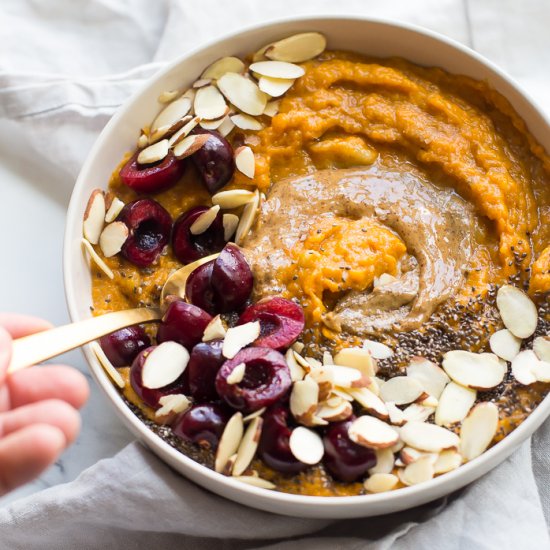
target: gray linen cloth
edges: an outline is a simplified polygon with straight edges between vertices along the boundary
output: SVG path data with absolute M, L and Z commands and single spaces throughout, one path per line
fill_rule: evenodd
M 68 194 L 89 147 L 116 107 L 167 60 L 207 39 L 249 23 L 290 14 L 344 13 L 385 16 L 420 24 L 449 35 L 480 50 L 512 72 L 542 103 L 550 80 L 548 60 L 541 52 L 550 51 L 550 5 L 543 0 L 522 2 L 490 0 L 471 2 L 455 0 L 394 1 L 382 3 L 373 1 L 281 0 L 272 3 L 243 0 L 222 3 L 211 0 L 130 0 L 62 1 L 3 0 L 0 8 L 0 114 L 2 125 L 1 144 L 19 162 L 40 161 L 45 175 L 57 183 L 56 193 Z M 244 548 L 305 549 L 361 548 L 386 549 L 440 548 L 447 550 L 482 548 L 550 549 L 546 518 L 550 513 L 549 459 L 550 422 L 499 467 L 465 489 L 431 504 L 389 516 L 336 522 L 272 515 L 239 505 L 207 492 L 175 473 L 140 444 L 133 443 L 112 458 L 101 461 L 70 483 L 56 486 L 0 508 L 0 549 L 115 549 L 162 548 L 225 549 Z

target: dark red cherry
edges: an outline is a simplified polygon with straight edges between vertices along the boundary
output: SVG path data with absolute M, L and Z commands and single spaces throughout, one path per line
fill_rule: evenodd
M 377 460 L 374 450 L 358 445 L 351 440 L 348 435 L 348 429 L 352 422 L 356 418 L 352 417 L 350 419 L 336 423 L 331 423 L 327 429 L 323 438 L 325 452 L 323 460 L 324 465 L 333 477 L 341 481 L 348 482 L 352 482 L 365 476 L 368 470 L 376 465 Z
M 196 206 L 182 214 L 175 222 L 172 237 L 172 245 L 176 258 L 183 264 L 187 264 L 209 255 L 220 251 L 225 246 L 223 222 L 223 216 L 220 211 L 214 220 L 207 230 L 198 235 L 193 235 L 190 230 L 193 223 L 205 212 L 210 208 L 206 206 Z
M 154 350 L 156 346 L 150 346 L 137 355 L 132 364 L 130 371 L 130 383 L 134 391 L 142 400 L 145 404 L 153 408 L 158 408 L 160 397 L 178 393 L 189 394 L 188 377 L 188 373 L 187 368 L 183 373 L 176 381 L 164 387 L 156 389 L 152 389 L 144 387 L 142 381 L 142 372 L 144 363 L 147 356 Z
M 185 292 L 186 299 L 191 303 L 199 307 L 213 315 L 217 312 L 214 293 L 211 284 L 211 276 L 214 262 L 213 260 L 196 268 L 189 276 L 186 283 Z
M 279 472 L 287 474 L 295 474 L 307 468 L 307 464 L 301 462 L 295 458 L 290 449 L 289 444 L 289 439 L 292 432 L 288 425 L 290 416 L 288 406 L 278 403 L 268 409 L 264 415 L 264 421 L 258 449 L 259 455 L 264 462 L 270 467 Z
M 138 353 L 151 345 L 150 339 L 141 326 L 135 325 L 136 326 L 127 327 L 120 330 L 104 336 L 100 340 L 100 344 L 110 362 L 116 367 L 122 367 L 131 365 Z
M 286 394 L 290 388 L 291 382 L 290 372 L 283 355 L 276 351 L 269 348 L 243 348 L 234 358 L 225 362 L 217 373 L 216 380 L 216 389 L 219 396 L 235 409 L 250 412 L 272 405 Z M 227 379 L 237 365 L 245 363 L 245 373 L 242 381 L 234 384 L 228 384 Z
M 215 259 L 211 276 L 211 284 L 214 292 L 217 311 L 224 313 L 234 311 L 240 309 L 246 302 L 250 296 L 253 285 L 253 276 L 247 261 L 237 245 L 232 243 L 228 243 L 221 252 L 219 256 Z
M 208 313 L 198 307 L 181 300 L 176 300 L 170 303 L 162 320 L 158 328 L 157 337 L 158 342 L 173 341 L 178 342 L 190 351 L 194 346 L 201 341 L 205 329 L 212 319 Z
M 138 164 L 137 159 L 140 151 L 137 151 L 121 169 L 119 174 L 122 181 L 130 188 L 139 193 L 156 193 L 168 189 L 177 183 L 184 173 L 186 165 L 184 161 L 178 160 L 171 151 L 163 160 L 153 164 L 143 165 Z
M 122 248 L 121 253 L 127 260 L 139 267 L 146 267 L 155 262 L 168 242 L 172 225 L 172 220 L 169 213 L 157 202 L 151 199 L 139 199 L 125 205 L 116 220 L 124 222 L 129 230 L 129 235 Z
M 214 193 L 227 184 L 233 175 L 235 167 L 233 149 L 229 142 L 217 132 L 198 128 L 192 132 L 198 134 L 208 134 L 210 137 L 202 147 L 190 157 L 193 161 L 196 168 L 205 186 L 210 193 Z
M 189 387 L 190 393 L 194 399 L 199 401 L 214 400 L 218 398 L 215 386 L 215 382 L 216 376 L 225 359 L 222 354 L 223 340 L 214 340 L 209 342 L 201 342 L 195 345 L 191 353 L 189 362 L 187 368 L 189 379 Z
M 248 307 L 243 313 L 239 319 L 238 325 L 255 321 L 260 321 L 260 337 L 254 342 L 253 346 L 269 347 L 279 350 L 283 350 L 291 346 L 296 340 L 302 332 L 305 323 L 303 310 L 300 306 L 289 300 L 277 296 L 266 298 Z
M 218 404 L 203 404 L 194 406 L 187 410 L 178 422 L 173 429 L 174 434 L 187 441 L 197 444 L 201 447 L 215 451 L 226 424 L 229 418 L 228 412 Z

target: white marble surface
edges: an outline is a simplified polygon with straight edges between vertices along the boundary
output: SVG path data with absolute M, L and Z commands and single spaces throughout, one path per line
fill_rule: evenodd
M 68 321 L 63 292 L 61 257 L 65 213 L 78 164 L 82 161 L 101 124 L 92 124 L 85 137 L 78 145 L 67 143 L 67 147 L 77 147 L 74 166 L 56 166 L 55 160 L 29 152 L 26 143 L 30 134 L 18 130 L 16 121 L 0 120 L 0 133 L 11 138 L 0 140 L 0 238 L 1 262 L 0 308 L 45 316 L 58 325 Z M 548 91 L 550 84 L 550 3 L 546 0 L 529 0 L 520 2 L 492 0 L 449 0 L 414 2 L 401 0 L 393 2 L 346 1 L 347 12 L 379 15 L 421 24 L 448 35 L 478 50 L 514 76 L 550 114 Z M 77 442 L 57 463 L 37 480 L 0 500 L 0 505 L 50 486 L 74 479 L 81 471 L 104 457 L 110 457 L 133 438 L 120 423 L 91 380 L 92 389 L 91 399 L 83 411 L 83 430 Z M 55 72 L 81 75 L 90 72 L 94 74 L 127 70 L 138 64 L 175 56 L 177 52 L 163 50 L 162 37 L 164 26 L 175 23 L 166 17 L 173 2 L 167 0 L 154 3 L 131 0 L 132 9 L 152 9 L 150 28 L 141 30 L 147 38 L 129 63 L 118 60 L 116 53 L 100 67 L 83 67 L 77 64 L 62 65 L 63 52 L 50 51 L 48 61 L 39 56 L 33 57 L 34 71 L 46 67 Z M 70 45 L 84 60 L 87 48 L 103 38 L 101 17 L 90 17 L 95 8 L 88 2 L 63 2 L 50 0 L 51 9 L 44 13 L 41 32 L 62 32 L 65 25 L 82 27 L 82 41 Z M 179 22 L 190 32 L 182 36 L 182 50 L 198 41 L 254 20 L 283 15 L 277 11 L 275 3 L 257 2 L 246 17 L 231 14 L 212 28 L 191 20 Z M 296 13 L 344 12 L 341 1 L 299 2 Z M 9 48 L 24 48 L 6 27 L 0 34 L 3 46 L 0 56 L 0 70 L 10 68 Z M 75 366 L 89 377 L 83 357 L 78 350 L 59 359 Z M 0 16 L 19 17 L 15 1 L 6 0 L 0 7 Z M 45 164 L 49 167 L 47 180 L 42 169 Z M 107 120 L 108 109 L 102 114 L 101 123 Z M 97 2 L 96 13 L 101 11 L 101 2 Z M 88 5 L 85 11 L 79 8 L 84 4 Z M 450 24 L 449 11 L 454 15 Z

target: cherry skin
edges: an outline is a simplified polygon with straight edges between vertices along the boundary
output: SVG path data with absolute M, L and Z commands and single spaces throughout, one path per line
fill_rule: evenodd
M 173 431 L 176 436 L 205 448 L 215 451 L 229 417 L 228 412 L 219 405 L 211 403 L 209 404 L 196 405 L 187 410 L 174 427 Z
M 191 303 L 213 315 L 217 313 L 214 291 L 211 284 L 211 278 L 214 262 L 213 260 L 196 268 L 189 276 L 186 283 L 185 292 L 186 299 Z
M 144 349 L 151 345 L 150 339 L 143 328 L 138 325 L 128 327 L 104 336 L 100 340 L 100 344 L 110 362 L 116 367 L 123 367 L 131 365 L 136 356 Z
M 189 379 L 189 390 L 191 395 L 194 399 L 199 401 L 214 400 L 218 398 L 215 386 L 215 382 L 216 376 L 225 359 L 222 354 L 223 340 L 214 340 L 209 342 L 201 342 L 195 345 L 190 355 L 190 359 L 187 368 Z

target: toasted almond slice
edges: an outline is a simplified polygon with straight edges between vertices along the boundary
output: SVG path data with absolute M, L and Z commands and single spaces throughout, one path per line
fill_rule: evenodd
M 280 100 L 275 100 L 267 103 L 263 113 L 265 115 L 271 117 L 275 116 L 278 113 L 280 105 Z
M 301 342 L 298 341 L 293 344 L 292 344 L 291 348 L 299 354 L 304 350 L 305 346 L 302 342 Z
M 305 379 L 294 383 L 291 391 L 289 404 L 290 410 L 296 421 L 306 425 L 312 425 L 312 420 L 317 408 L 319 397 L 319 387 L 316 381 L 310 377 L 306 377 Z
M 512 361 L 517 354 L 520 352 L 521 340 L 515 336 L 507 329 L 503 329 L 496 332 L 491 335 L 489 342 L 491 350 L 494 353 L 499 357 L 508 361 Z
M 439 455 L 436 453 L 430 453 L 419 451 L 411 447 L 405 446 L 400 452 L 400 457 L 402 461 L 406 466 L 424 457 L 430 457 L 434 464 L 437 459 Z
M 398 376 L 385 381 L 380 388 L 380 397 L 385 402 L 392 402 L 398 405 L 402 405 L 412 403 L 424 393 L 422 386 L 416 379 L 406 376 Z
M 100 345 L 96 342 L 91 342 L 90 345 L 91 348 L 99 362 L 107 374 L 116 385 L 120 388 L 124 388 L 125 384 L 124 380 L 116 368 L 112 364 L 107 357 Z
M 197 135 L 192 135 L 188 136 L 174 146 L 173 152 L 175 157 L 180 160 L 190 156 L 203 147 L 208 140 L 210 136 L 207 134 L 201 134 Z
M 94 189 L 91 194 L 86 207 L 83 220 L 83 235 L 91 244 L 97 244 L 104 225 L 104 221 L 106 212 L 105 201 L 105 197 L 103 191 L 99 189 Z
M 246 363 L 241 363 L 237 365 L 227 377 L 227 384 L 231 385 L 240 383 L 244 379 L 246 367 Z
M 223 472 L 230 457 L 234 455 L 237 451 L 241 442 L 244 433 L 243 418 L 242 413 L 236 412 L 228 421 L 221 436 L 216 453 L 215 462 L 215 472 Z
M 121 222 L 113 222 L 105 227 L 102 232 L 99 239 L 99 245 L 105 257 L 111 257 L 119 253 L 129 234 L 129 230 L 125 223 Z
M 118 216 L 125 205 L 123 201 L 122 201 L 117 197 L 113 197 L 105 215 L 105 222 L 110 223 L 114 221 Z
M 329 365 L 321 367 L 325 370 L 332 371 L 334 378 L 334 384 L 339 387 L 344 388 L 362 388 L 367 386 L 370 380 L 364 373 L 354 368 L 337 365 Z
M 251 413 L 245 417 L 243 418 L 243 422 L 246 423 L 252 420 L 257 417 L 261 416 L 266 410 L 266 406 L 262 408 L 257 410 Z
M 212 196 L 212 203 L 225 210 L 237 208 L 247 204 L 255 198 L 255 194 L 254 192 L 242 189 L 233 189 L 231 190 L 219 192 Z
M 395 488 L 399 481 L 398 477 L 391 473 L 374 473 L 368 478 L 364 482 L 364 487 L 367 492 L 372 493 L 380 493 L 390 491 Z
M 441 426 L 449 426 L 464 419 L 467 415 L 474 404 L 477 396 L 477 391 L 468 388 L 451 381 L 445 388 L 441 396 L 435 412 L 435 423 Z
M 296 360 L 294 354 L 294 352 L 290 347 L 285 354 L 285 358 L 290 371 L 291 377 L 292 382 L 296 382 L 301 380 L 305 377 L 306 371 L 300 366 Z
M 253 225 L 259 210 L 260 198 L 259 192 L 255 190 L 253 199 L 245 205 L 235 236 L 235 244 L 240 245 L 248 234 Z
M 537 310 L 535 305 L 525 292 L 514 286 L 510 285 L 504 285 L 498 289 L 496 301 L 498 309 L 504 324 L 507 329 L 518 338 L 528 338 L 535 332 L 538 318 Z
M 302 76 L 305 74 L 305 70 L 299 66 L 288 62 L 278 61 L 260 61 L 250 65 L 249 70 L 262 76 L 279 79 L 291 79 L 293 80 Z
M 329 407 L 335 407 L 340 406 L 340 404 L 344 401 L 349 401 L 333 393 L 329 398 L 324 401 L 321 405 L 325 405 Z
M 255 161 L 254 154 L 251 148 L 247 146 L 241 146 L 235 150 L 235 164 L 237 169 L 242 173 L 249 178 L 253 178 L 255 173 Z
M 357 347 L 352 347 L 348 348 L 345 348 L 338 352 L 334 357 L 334 363 L 341 366 L 350 367 L 358 370 L 367 376 L 371 377 L 376 374 L 376 365 L 369 350 Z
M 499 385 L 503 380 L 506 373 L 506 367 L 502 365 L 499 361 L 486 354 L 478 354 L 466 351 L 457 350 L 445 353 L 442 365 L 448 376 L 459 384 L 475 389 L 490 389 Z
M 222 218 L 223 222 L 224 232 L 224 240 L 229 241 L 234 234 L 237 228 L 239 222 L 239 218 L 237 215 L 230 213 L 224 213 Z
M 401 426 L 407 421 L 405 418 L 404 412 L 400 409 L 392 402 L 388 402 L 384 404 L 387 409 L 389 416 L 389 420 L 392 425 L 397 426 Z
M 459 467 L 462 463 L 462 456 L 457 450 L 453 449 L 449 449 L 443 451 L 439 454 L 437 459 L 434 464 L 434 474 L 441 474 L 446 473 L 455 469 Z
M 511 368 L 513 376 L 520 384 L 527 385 L 535 383 L 537 379 L 533 371 L 535 365 L 539 361 L 534 351 L 530 350 L 524 350 L 515 357 L 511 364 Z
M 427 420 L 435 411 L 435 407 L 431 407 L 422 405 L 417 403 L 413 403 L 403 410 L 403 417 L 405 422 L 414 421 L 418 421 L 423 422 Z
M 237 457 L 232 472 L 233 476 L 239 476 L 247 469 L 255 455 L 261 434 L 263 419 L 260 417 L 256 417 L 249 424 L 245 432 L 237 452 Z
M 298 63 L 312 59 L 324 51 L 326 47 L 326 39 L 322 34 L 315 32 L 308 32 L 294 35 L 276 42 L 265 47 L 262 54 L 271 59 L 275 60 Z
M 165 158 L 168 153 L 169 149 L 168 139 L 164 139 L 146 147 L 140 152 L 137 158 L 137 162 L 142 165 L 152 164 L 161 160 Z
M 498 408 L 493 402 L 483 402 L 476 405 L 462 423 L 460 433 L 460 453 L 468 461 L 473 459 L 480 455 L 487 449 L 497 432 L 499 421 L 499 415 Z
M 380 277 L 377 277 L 374 279 L 373 286 L 375 288 L 389 284 L 394 282 L 397 281 L 397 278 L 387 273 L 383 273 Z
M 550 336 L 540 336 L 535 338 L 533 342 L 533 350 L 537 356 L 539 360 L 546 362 L 550 362 Z
M 249 115 L 240 113 L 239 114 L 231 115 L 230 118 L 234 125 L 239 128 L 243 130 L 260 131 L 263 127 L 262 123 L 255 118 Z
M 190 232 L 194 235 L 198 235 L 203 233 L 209 228 L 216 218 L 220 209 L 220 205 L 214 205 L 198 217 L 197 218 L 190 227 Z
M 320 367 L 322 368 L 311 369 L 305 378 L 313 378 L 319 387 L 319 392 L 318 401 L 324 401 L 330 397 L 333 392 L 335 384 L 335 375 L 333 370 L 328 367 Z M 295 358 L 300 357 L 296 353 Z
M 209 130 L 216 130 L 221 126 L 225 119 L 225 116 L 223 116 L 219 118 L 214 120 L 201 120 L 199 124 L 202 128 Z
M 192 84 L 192 88 L 196 90 L 202 89 L 211 85 L 212 83 L 212 79 L 206 78 L 202 78 L 197 80 Z
M 264 489 L 268 489 L 271 490 L 276 488 L 276 485 L 269 481 L 259 477 L 253 476 L 247 475 L 249 476 L 236 476 L 232 478 L 234 479 L 252 486 Z
M 309 364 L 312 369 L 319 368 L 323 366 L 322 362 L 312 357 L 308 357 L 310 356 L 304 358 L 307 363 Z
M 197 91 L 194 102 L 194 110 L 197 117 L 198 115 L 201 119 L 212 120 L 220 118 L 227 114 L 227 106 L 223 96 L 215 86 L 211 85 L 204 86 Z
M 137 145 L 138 149 L 143 149 L 149 145 L 149 138 L 146 134 L 142 133 L 139 137 L 137 141 Z
M 396 430 L 386 423 L 376 418 L 369 416 L 361 416 L 353 421 L 349 427 L 348 431 L 348 435 L 352 441 L 360 445 L 376 449 L 380 449 L 392 447 L 399 439 L 399 435 Z
M 546 383 L 550 382 L 550 362 L 538 360 L 533 366 L 532 371 L 537 380 L 537 381 Z
M 406 444 L 419 450 L 430 452 L 439 452 L 445 449 L 458 447 L 459 443 L 459 439 L 457 435 L 450 431 L 442 427 L 436 425 L 423 422 L 413 421 L 408 421 L 400 430 L 401 438 Z
M 195 116 L 183 125 L 184 126 L 171 136 L 169 140 L 169 146 L 173 147 L 178 144 L 187 137 L 190 133 L 201 121 L 200 117 Z
M 175 381 L 184 371 L 187 366 L 190 357 L 188 352 L 184 346 L 172 341 L 167 341 L 160 344 L 147 354 L 144 360 L 142 372 L 142 384 L 145 388 L 152 389 L 157 389 L 168 385 Z
M 89 254 L 92 260 L 105 275 L 110 279 L 114 279 L 114 274 L 112 271 L 96 252 L 91 243 L 86 239 L 82 239 L 82 244 L 86 250 Z
M 162 139 L 168 139 L 177 132 L 183 127 L 192 119 L 192 115 L 186 115 L 172 124 L 172 125 L 163 126 L 158 129 L 153 133 L 149 135 L 148 143 L 150 145 L 155 143 Z
M 217 339 L 223 339 L 226 334 L 226 330 L 220 315 L 216 315 L 210 322 L 205 329 L 202 339 L 203 342 L 206 342 Z
M 423 456 L 405 467 L 404 470 L 398 472 L 401 482 L 408 486 L 414 485 L 428 481 L 434 477 L 434 461 L 432 456 Z
M 257 320 L 234 327 L 228 329 L 223 343 L 222 352 L 223 356 L 229 359 L 233 358 L 241 349 L 250 344 L 258 338 L 260 333 L 260 324 Z
M 349 389 L 348 391 L 341 390 L 337 388 L 333 388 L 331 392 L 331 395 L 337 396 L 341 398 L 350 402 L 354 400 L 353 396 L 348 393 Z
M 223 469 L 219 472 L 226 476 L 231 476 L 232 471 L 236 460 L 237 458 L 237 453 L 233 453 L 227 460 Z
M 349 418 L 353 413 L 353 409 L 351 404 L 347 401 L 342 399 L 338 404 L 334 406 L 330 406 L 325 404 L 321 404 L 317 409 L 315 416 L 329 422 L 336 422 L 345 420 Z
M 159 114 L 155 119 L 151 125 L 151 134 L 153 134 L 162 127 L 169 128 L 180 120 L 186 115 L 188 114 L 191 108 L 191 100 L 187 97 L 183 96 L 168 104 Z
M 366 409 L 368 413 L 381 419 L 386 420 L 390 417 L 388 409 L 382 400 L 367 388 L 349 388 L 347 391 L 360 405 Z
M 306 464 L 311 465 L 319 463 L 324 455 L 324 446 L 321 437 L 315 432 L 305 427 L 299 426 L 292 431 L 289 440 L 289 447 L 294 457 L 298 460 Z
M 233 129 L 234 129 L 235 125 L 231 119 L 230 116 L 226 116 L 223 120 L 219 127 L 218 126 L 217 131 L 224 137 L 225 137 L 230 134 Z
M 376 465 L 368 470 L 368 472 L 371 476 L 375 474 L 387 474 L 392 472 L 394 467 L 395 459 L 394 454 L 390 448 L 386 448 L 384 449 L 376 449 L 375 452 L 377 460 Z
M 201 75 L 201 79 L 209 79 L 216 80 L 227 73 L 243 73 L 245 69 L 245 64 L 237 57 L 228 56 L 217 60 L 206 68 Z
M 363 344 L 363 348 L 369 351 L 374 359 L 378 359 L 382 360 L 390 357 L 394 354 L 393 350 L 386 345 L 379 342 L 374 341 L 370 340 L 364 340 Z
M 323 354 L 323 365 L 332 365 L 334 364 L 334 360 L 330 352 L 326 351 L 324 351 Z
M 430 395 L 438 399 L 447 383 L 451 381 L 444 370 L 429 360 L 422 357 L 413 357 L 406 370 L 408 376 L 419 381 L 423 389 Z
M 421 396 L 420 400 L 416 403 L 425 407 L 431 407 L 435 409 L 438 405 L 439 404 L 439 400 L 431 395 L 429 395 L 425 398 L 423 400 Z
M 220 90 L 229 102 L 245 113 L 253 116 L 257 116 L 263 113 L 267 102 L 268 96 L 258 88 L 254 82 L 237 73 L 227 73 L 218 79 L 217 84 Z
M 168 90 L 170 91 L 165 91 L 160 94 L 158 98 L 158 101 L 163 104 L 171 103 L 173 101 L 182 94 L 179 90 Z
M 159 402 L 161 407 L 155 411 L 155 419 L 165 424 L 172 422 L 178 415 L 190 408 L 191 402 L 188 397 L 183 394 L 171 394 L 160 397 Z
M 311 364 L 299 353 L 294 351 L 294 355 L 295 359 L 300 366 L 305 369 L 306 373 L 311 371 Z
M 294 83 L 295 79 L 277 78 L 266 76 L 260 76 L 258 83 L 259 89 L 272 97 L 280 97 L 291 88 Z

